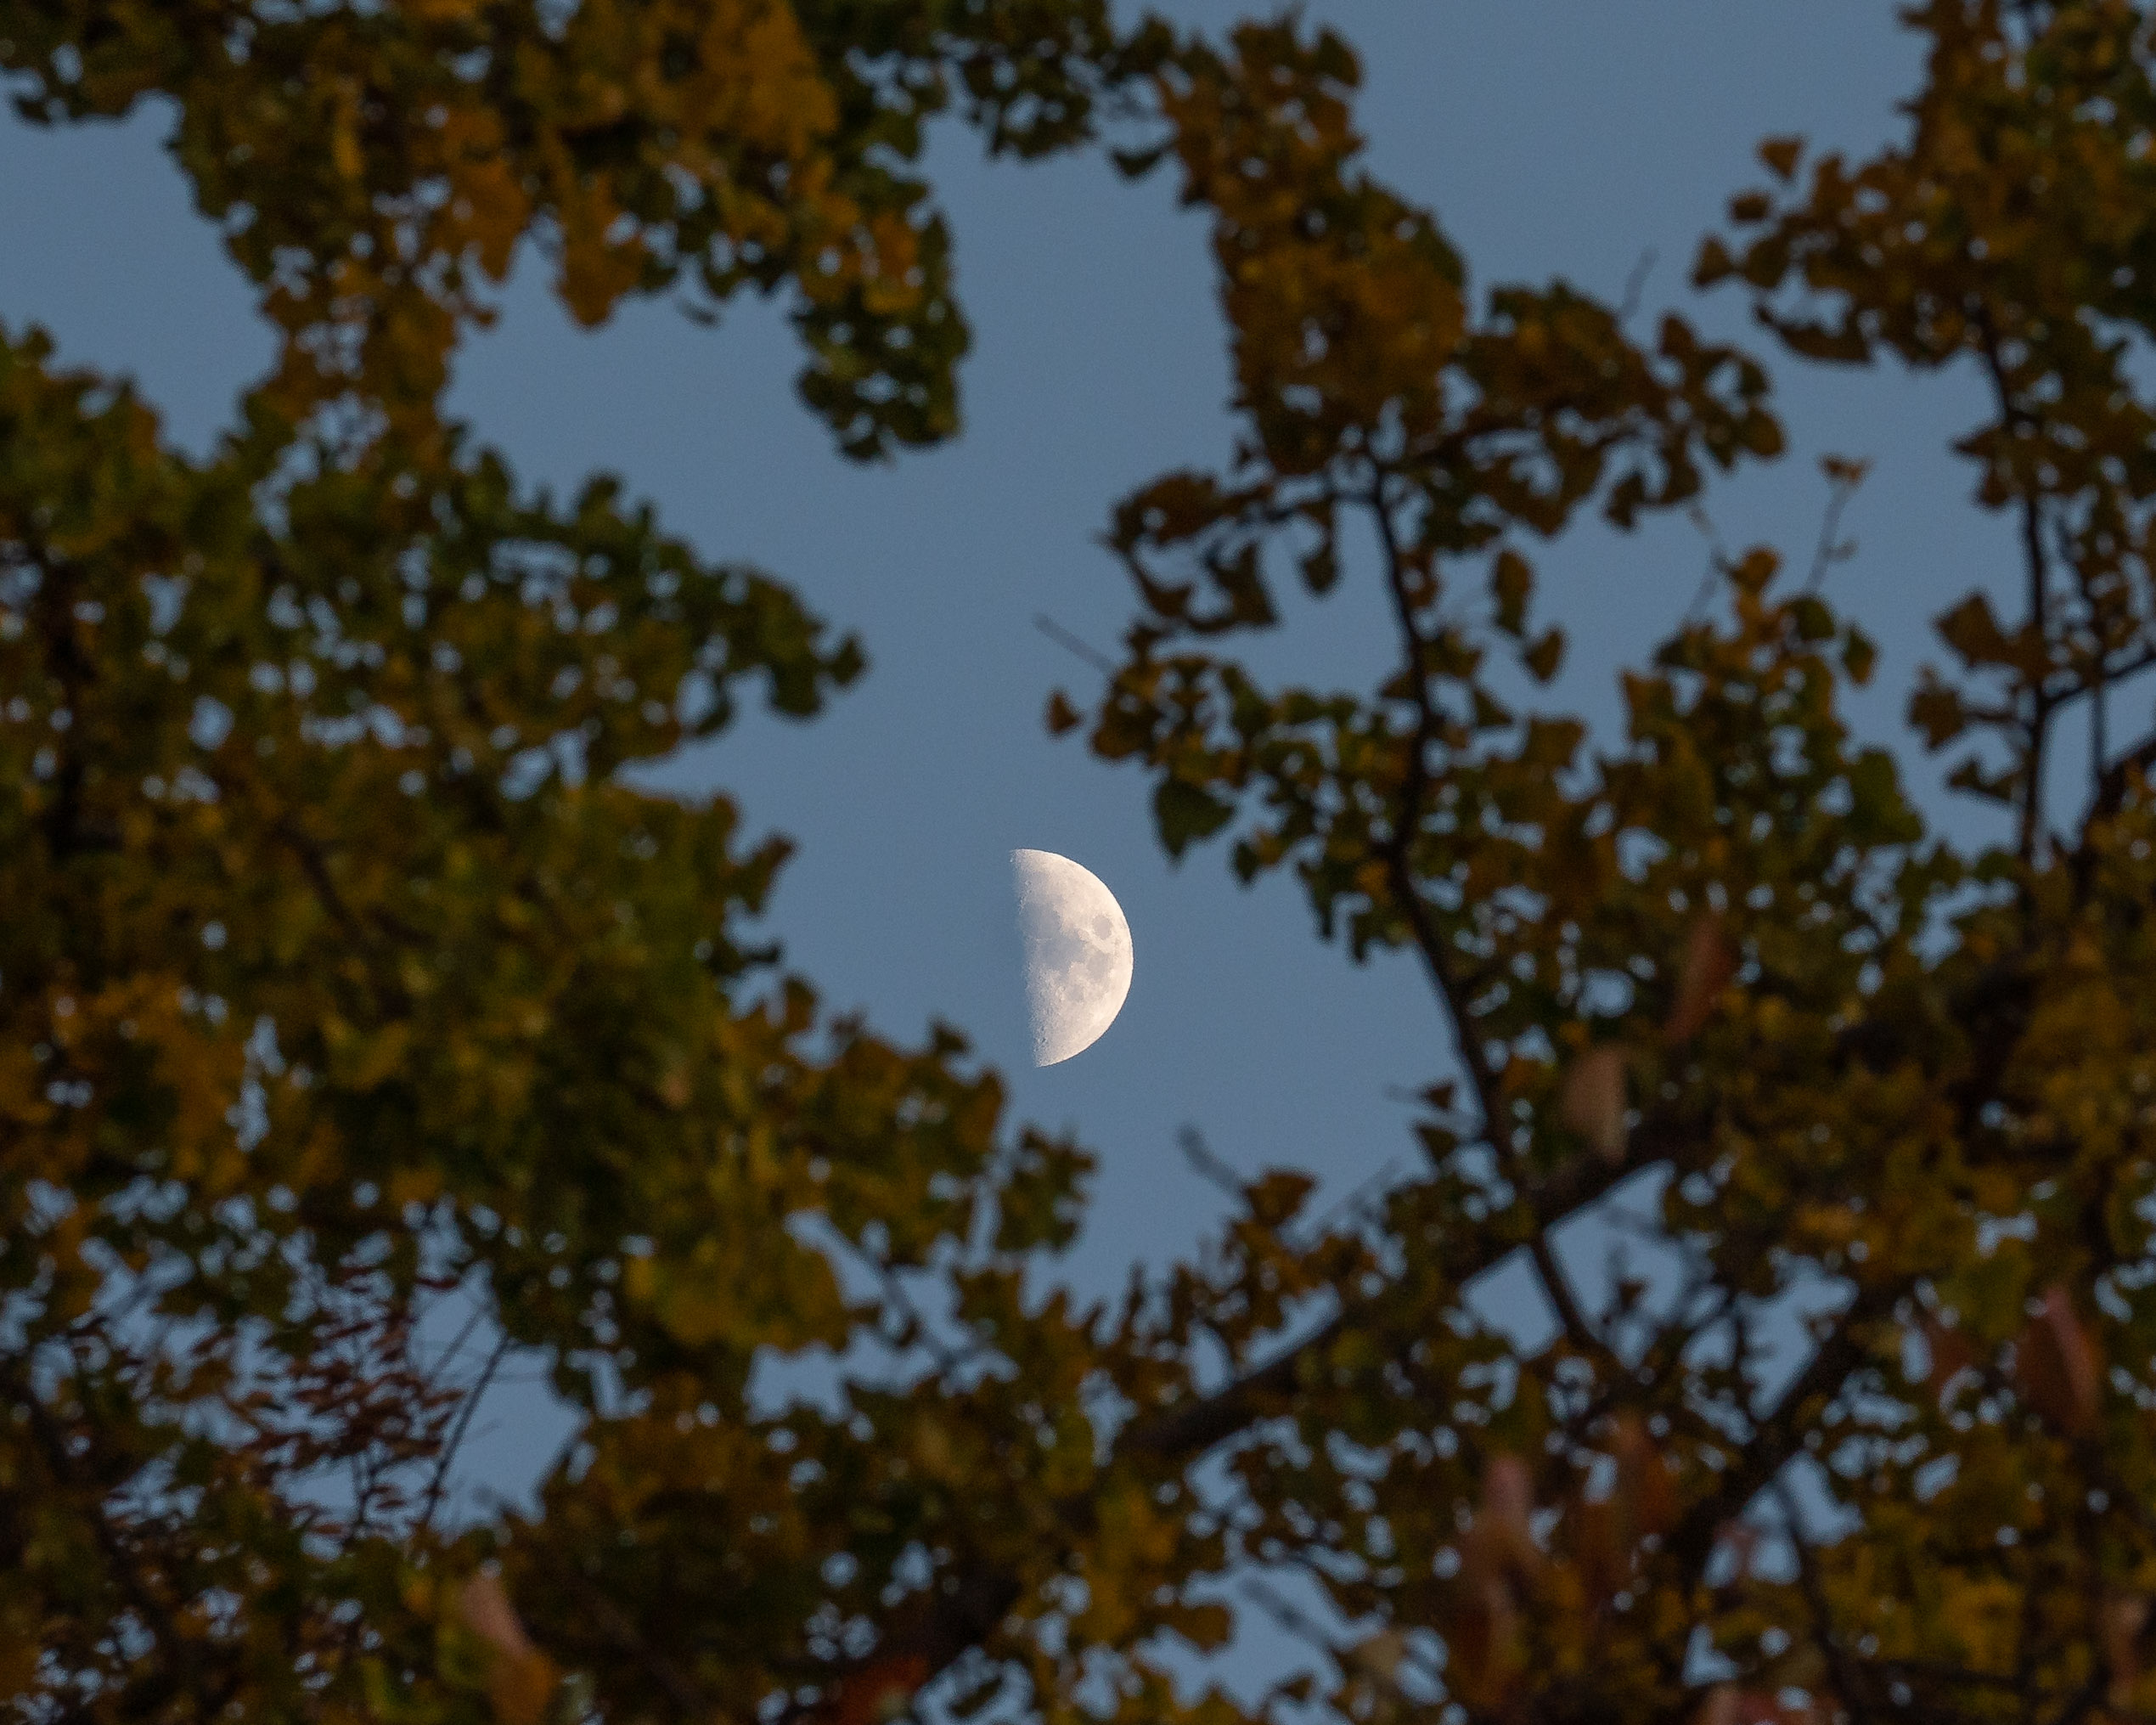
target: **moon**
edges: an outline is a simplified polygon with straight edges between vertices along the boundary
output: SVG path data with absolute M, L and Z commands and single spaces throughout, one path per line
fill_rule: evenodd
M 1113 1023 L 1127 998 L 1133 975 L 1133 946 L 1129 925 L 1115 897 L 1092 872 L 1061 854 L 1020 848 L 1011 853 L 1019 928 L 1025 951 L 1026 986 L 1034 1063 L 1044 1068 L 1068 1059 L 1091 1046 Z

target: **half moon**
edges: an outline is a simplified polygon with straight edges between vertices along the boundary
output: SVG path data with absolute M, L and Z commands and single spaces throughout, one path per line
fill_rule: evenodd
M 1127 997 L 1133 975 L 1133 945 L 1128 923 L 1114 896 L 1094 874 L 1064 856 L 1039 850 L 1019 849 L 1011 853 L 1020 932 L 1024 948 L 1027 995 L 1035 1065 L 1044 1067 L 1067 1060 L 1094 1044 L 1114 1021 Z

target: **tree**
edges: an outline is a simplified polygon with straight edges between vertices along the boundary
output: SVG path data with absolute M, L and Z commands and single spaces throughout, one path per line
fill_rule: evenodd
M 1212 40 L 1067 0 L 860 7 L 778 0 L 416 0 L 374 6 L 0 3 L 0 52 L 29 114 L 56 122 L 171 94 L 180 159 L 287 339 L 214 459 L 178 459 L 126 391 L 54 369 L 34 335 L 0 349 L 0 1672 L 23 1718 L 883 1719 L 903 1716 L 1230 1721 L 1245 1710 L 1170 1683 L 1163 1643 L 1221 1644 L 1238 1579 L 1299 1572 L 1330 1613 L 1266 1599 L 1329 1655 L 1263 1704 L 1379 1721 L 2129 1720 L 2156 1713 L 2150 1089 L 2156 1074 L 2156 736 L 2111 713 L 2156 654 L 2151 429 L 2135 340 L 2150 335 L 2156 24 L 2119 0 L 1932 0 L 1908 14 L 1930 51 L 1904 139 L 1860 165 L 1774 139 L 1695 273 L 1738 288 L 1796 358 L 1980 371 L 1991 406 L 1959 448 L 2020 542 L 2012 606 L 1987 584 L 1947 613 L 1910 718 L 1998 822 L 1987 845 L 1950 843 L 1838 709 L 1875 655 L 1826 595 L 1835 529 L 1803 574 L 1763 547 L 1720 561 L 1715 600 L 1627 679 L 1621 738 L 1545 708 L 1564 636 L 1534 617 L 1535 549 L 1591 510 L 1623 527 L 1782 447 L 1763 363 L 1666 318 L 1653 337 L 1564 285 L 1475 294 L 1438 223 L 1359 166 L 1348 47 L 1290 18 Z M 1140 606 L 1103 696 L 1049 716 L 1146 775 L 1168 850 L 1224 843 L 1242 877 L 1292 869 L 1326 940 L 1414 955 L 1457 1055 L 1421 1096 L 1417 1175 L 1329 1224 L 1290 1170 L 1247 1183 L 1208 1253 L 1092 1311 L 1027 1279 L 1078 1224 L 1084 1153 L 1000 1122 L 1000 1089 L 952 1036 L 908 1051 L 838 1023 L 729 933 L 782 860 L 735 845 L 734 809 L 640 795 L 619 769 L 723 728 L 745 682 L 805 715 L 860 665 L 779 583 L 701 560 L 605 484 L 566 505 L 524 493 L 436 406 L 448 356 L 524 234 L 548 242 L 577 315 L 678 284 L 788 294 L 808 354 L 803 392 L 856 454 L 948 433 L 963 331 L 915 155 L 922 118 L 960 92 L 992 147 L 1036 153 L 1109 136 L 1130 174 L 1171 172 L 1211 224 L 1242 436 L 1228 471 L 1168 475 L 1116 509 L 1111 536 Z M 443 1528 L 438 1488 L 475 1386 L 427 1380 L 410 1341 L 430 1298 L 472 1289 L 508 1340 L 545 1350 L 585 1425 L 529 1517 Z M 1277 622 L 1281 583 L 1382 583 L 1399 649 L 1359 692 L 1270 686 L 1234 653 Z M 850 1379 L 841 1415 L 750 1402 L 757 1352 L 881 1337 L 911 1368 Z M 1680 1283 L 1588 1283 L 1557 1230 L 1610 1215 L 1622 1187 Z M 1511 1261 L 1538 1278 L 1555 1334 L 1532 1347 L 1479 1312 L 1478 1282 Z

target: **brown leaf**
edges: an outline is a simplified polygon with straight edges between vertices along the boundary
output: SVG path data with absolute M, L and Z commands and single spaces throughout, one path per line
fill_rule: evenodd
M 905 1711 L 915 1695 L 931 1674 L 926 1659 L 916 1655 L 898 1655 L 875 1660 L 840 1683 L 830 1715 L 834 1725 L 885 1725 Z
M 2017 1344 L 2016 1368 L 2020 1384 L 2030 1404 L 2055 1429 L 2072 1437 L 2085 1435 L 2092 1428 L 2099 1402 L 2099 1367 L 2095 1350 L 2063 1287 L 2054 1286 L 2045 1294 L 2041 1310 L 2024 1331 Z
M 1949 1327 L 1934 1318 L 1926 1318 L 1923 1328 L 1928 1364 L 1928 1384 L 1935 1395 L 1943 1398 L 1951 1381 L 1961 1372 L 1977 1364 L 1978 1352 L 1964 1330 Z
M 2140 1638 L 2148 1620 L 2148 1601 L 2141 1596 L 2114 1595 L 2105 1600 L 2102 1615 L 2102 1632 L 2105 1660 L 2110 1680 L 2110 1697 L 2113 1705 L 2124 1709 L 2141 1675 Z
M 1662 1456 L 1645 1423 L 1635 1412 L 1618 1417 L 1612 1447 L 1618 1466 L 1618 1489 L 1621 1503 L 1628 1513 L 1634 1537 L 1664 1531 L 1675 1520 L 1676 1505 L 1674 1482 Z
M 1603 1044 L 1586 1051 L 1574 1063 L 1565 1079 L 1561 1102 L 1561 1119 L 1566 1126 L 1581 1135 L 1603 1159 L 1615 1164 L 1624 1153 L 1626 1137 L 1625 1052 L 1615 1044 Z
M 1711 1018 L 1723 992 L 1736 975 L 1738 958 L 1718 913 L 1710 910 L 1696 918 L 1690 928 L 1680 970 L 1676 997 L 1663 1029 L 1664 1040 L 1672 1046 L 1680 1046 L 1695 1036 Z
M 1484 1474 L 1482 1505 L 1477 1519 L 1477 1529 L 1483 1533 L 1485 1559 L 1495 1570 L 1531 1579 L 1540 1565 L 1541 1555 L 1532 1534 L 1533 1485 L 1526 1463 L 1516 1457 L 1500 1455 L 1492 1459 Z
M 1624 1553 L 1620 1550 L 1614 1504 L 1607 1501 L 1577 1504 L 1573 1517 L 1575 1531 L 1573 1542 L 1574 1560 L 1585 1596 L 1593 1606 L 1607 1604 L 1622 1587 L 1630 1571 Z
M 1395 1681 L 1409 1649 L 1405 1633 L 1395 1627 L 1384 1628 L 1356 1643 L 1351 1650 L 1353 1660 L 1382 1681 L 1388 1683 Z
M 1731 1684 L 1720 1684 L 1709 1693 L 1697 1716 L 1698 1725 L 1797 1725 L 1816 1718 L 1816 1711 L 1811 1707 L 1794 1708 L 1783 1706 L 1776 1696 L 1759 1690 L 1740 1688 Z
M 538 1725 L 546 1714 L 560 1677 L 553 1661 L 532 1643 L 496 1573 L 481 1570 L 466 1582 L 459 1599 L 459 1615 L 466 1626 L 490 1645 L 493 1654 L 487 1675 L 488 1693 L 497 1718 L 504 1725 Z

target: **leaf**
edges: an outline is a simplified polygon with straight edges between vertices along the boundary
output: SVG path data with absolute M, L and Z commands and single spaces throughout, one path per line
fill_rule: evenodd
M 1044 714 L 1046 727 L 1051 735 L 1059 736 L 1064 735 L 1078 727 L 1083 722 L 1083 716 L 1060 688 L 1051 692 Z
M 459 1598 L 459 1613 L 466 1627 L 488 1644 L 493 1653 L 487 1673 L 488 1693 L 496 1717 L 504 1725 L 541 1725 L 559 1682 L 559 1672 L 552 1661 L 532 1643 L 496 1572 L 481 1569 L 467 1581 Z
M 895 1655 L 877 1659 L 842 1681 L 828 1716 L 833 1725 L 888 1725 L 905 1714 L 914 1697 L 931 1674 L 928 1660 L 918 1655 Z
M 1153 799 L 1157 826 L 1162 843 L 1172 856 L 1180 856 L 1193 841 L 1207 838 L 1224 826 L 1234 815 L 1232 806 L 1199 786 L 1171 775 L 1162 779 L 1156 789 Z
M 1562 662 L 1566 645 L 1566 636 L 1561 629 L 1552 627 L 1523 652 L 1523 662 L 1538 682 L 1546 684 L 1555 676 Z
M 1626 1142 L 1626 1053 L 1616 1044 L 1604 1044 L 1587 1051 L 1575 1062 L 1566 1077 L 1560 1103 L 1562 1125 L 1582 1136 L 1602 1158 L 1615 1164 L 1623 1158 Z
M 2085 1435 L 2093 1428 L 2099 1405 L 2099 1366 L 2097 1353 L 2063 1288 L 2056 1285 L 2044 1294 L 2041 1308 L 2017 1340 L 2016 1375 L 2031 1406 L 2056 1429 L 2069 1436 Z
M 1288 1225 L 1300 1211 L 1317 1184 L 1311 1176 L 1294 1170 L 1274 1169 L 1245 1186 L 1242 1197 L 1253 1220 L 1266 1228 L 1277 1229 Z
M 1490 1460 L 1484 1473 L 1478 1524 L 1493 1534 L 1491 1551 L 1513 1572 L 1530 1578 L 1542 1563 L 1542 1554 L 1533 1536 L 1531 1521 L 1534 1506 L 1532 1478 L 1525 1462 L 1517 1456 L 1498 1455 Z
M 1852 683 L 1860 687 L 1868 685 L 1877 663 L 1877 653 L 1876 644 L 1853 623 L 1845 631 L 1842 656 L 1843 668 Z
M 1355 1643 L 1349 1653 L 1354 1661 L 1382 1680 L 1389 1683 L 1395 1681 L 1410 1648 L 1405 1634 L 1397 1627 L 1388 1626 Z
M 1935 1395 L 1943 1401 L 1955 1377 L 1976 1364 L 1979 1356 L 1966 1331 L 1957 1327 L 1948 1327 L 1935 1318 L 1926 1318 L 1923 1329 L 1928 1360 L 1928 1383 Z
M 1737 954 L 1719 913 L 1709 910 L 1695 918 L 1690 928 L 1680 967 L 1676 995 L 1663 1030 L 1666 1043 L 1679 1047 L 1696 1036 L 1711 1018 L 1722 995 L 1737 972 Z
M 1735 273 L 1737 266 L 1727 248 L 1719 239 L 1709 235 L 1702 244 L 1693 267 L 1692 279 L 1694 287 L 1705 288 L 1716 285 Z
M 1934 628 L 1940 637 L 1971 667 L 2012 664 L 2018 657 L 2013 645 L 2002 629 L 1987 597 L 1980 592 L 1972 594 L 1936 619 Z
M 1628 1513 L 1630 1535 L 1635 1538 L 1666 1531 L 1675 1520 L 1677 1507 L 1675 1483 L 1664 1459 L 1642 1418 L 1636 1412 L 1628 1412 L 1618 1419 L 1612 1446 L 1617 1464 L 1618 1500 Z
M 1533 587 L 1533 570 L 1524 557 L 1509 547 L 1500 550 L 1492 563 L 1491 586 L 1497 628 L 1516 637 L 1523 632 Z
M 2101 1632 L 2104 1658 L 2110 1681 L 2109 1695 L 2113 1706 L 2125 1709 L 2142 1674 L 2141 1638 L 2149 1617 L 2148 1600 L 2142 1596 L 2113 1594 L 2106 1598 L 2102 1608 Z
M 1761 161 L 1779 178 L 1786 183 L 1793 180 L 1804 148 L 1804 140 L 1801 137 L 1783 135 L 1768 138 L 1759 144 L 1757 152 Z

